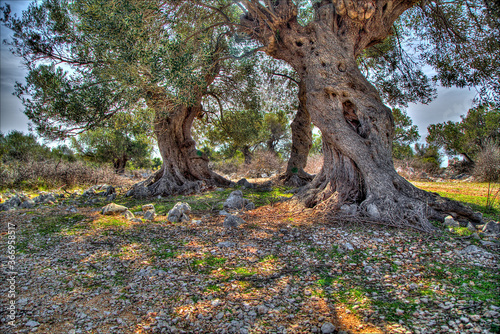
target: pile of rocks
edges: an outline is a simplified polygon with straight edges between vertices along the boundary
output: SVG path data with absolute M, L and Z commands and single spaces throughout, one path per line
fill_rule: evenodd
M 191 207 L 186 203 L 179 202 L 175 204 L 175 205 L 168 213 L 167 220 L 173 223 L 182 222 L 188 222 L 191 220 L 190 219 L 189 215 L 191 211 Z
M 445 218 L 444 225 L 451 229 L 461 227 L 467 227 L 472 233 L 472 238 L 479 240 L 484 245 L 492 245 L 492 243 L 497 243 L 500 238 L 500 222 L 490 221 L 485 224 L 479 225 L 474 225 L 469 222 L 458 222 L 450 215 Z
M 127 207 L 113 203 L 110 203 L 102 208 L 101 213 L 104 215 L 120 215 L 120 214 L 130 221 L 138 222 L 142 222 L 142 219 L 137 218 L 134 216 L 139 215 L 143 216 L 143 219 L 147 221 L 153 221 L 157 218 L 157 214 L 153 203 L 142 205 L 142 211 L 132 213 Z M 179 202 L 168 212 L 167 217 L 168 221 L 175 223 L 180 222 L 188 222 L 191 220 L 189 216 L 191 211 L 191 207 L 186 203 Z
M 246 222 L 242 218 L 237 216 L 239 211 L 251 210 L 255 209 L 255 204 L 244 198 L 243 193 L 239 190 L 237 190 L 232 192 L 226 200 L 223 205 L 223 210 L 219 213 L 226 216 L 223 225 L 226 228 L 235 228 Z M 231 214 L 231 212 L 234 213 L 236 214 Z
M 7 211 L 15 209 L 29 209 L 34 207 L 39 204 L 55 204 L 57 200 L 56 197 L 60 197 L 62 196 L 53 193 L 49 193 L 41 192 L 38 196 L 31 199 L 27 194 L 23 193 L 7 194 L 9 197 L 5 202 L 0 204 L 0 211 Z
M 101 185 L 97 185 L 93 186 L 86 190 L 82 193 L 81 198 L 85 199 L 88 198 L 92 198 L 97 196 L 101 196 L 106 197 L 106 201 L 110 202 L 117 198 L 116 197 L 117 195 L 116 190 L 114 186 L 103 184 Z

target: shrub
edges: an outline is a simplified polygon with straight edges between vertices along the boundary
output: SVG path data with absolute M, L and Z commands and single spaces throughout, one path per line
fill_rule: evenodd
M 448 168 L 451 173 L 456 175 L 463 174 L 468 174 L 472 173 L 474 168 L 474 164 L 472 162 L 465 160 L 460 160 L 456 158 L 453 159 L 448 162 Z
M 5 188 L 44 188 L 71 187 L 83 185 L 91 185 L 101 183 L 106 183 L 115 185 L 126 183 L 125 179 L 116 175 L 112 168 L 106 166 L 97 168 L 89 166 L 82 161 L 73 162 L 49 160 L 43 161 L 33 161 L 19 162 L 15 161 L 7 164 L 0 165 L 0 172 L 2 176 L 0 179 L 0 187 Z
M 481 181 L 488 182 L 487 207 L 489 208 L 493 208 L 495 202 L 500 192 L 500 187 L 496 187 L 492 184 L 500 181 L 500 147 L 491 142 L 489 142 L 480 152 L 477 159 L 474 170 L 474 174 L 477 179 Z
M 311 174 L 316 174 L 320 172 L 323 165 L 323 155 L 321 154 L 313 154 L 308 157 L 307 164 L 304 170 L 308 173 Z
M 280 173 L 283 168 L 283 162 L 281 158 L 275 154 L 269 151 L 265 150 L 260 150 L 255 152 L 254 152 L 251 163 L 248 165 L 242 165 L 240 168 L 240 174 L 245 176 L 257 178 L 263 176 L 261 175 L 266 174 L 269 176 L 273 174 Z
M 500 147 L 492 143 L 488 143 L 485 147 L 479 154 L 476 162 L 474 170 L 474 174 L 478 180 L 486 182 L 500 182 Z
M 236 176 L 244 163 L 243 155 L 236 155 L 232 158 L 218 161 L 211 161 L 210 166 L 214 171 L 222 175 L 230 176 L 232 175 Z

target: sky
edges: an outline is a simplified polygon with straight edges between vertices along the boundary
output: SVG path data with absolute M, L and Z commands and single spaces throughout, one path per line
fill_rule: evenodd
M 431 103 L 427 105 L 419 104 L 410 104 L 406 111 L 418 128 L 421 135 L 421 141 L 424 142 L 428 125 L 444 122 L 449 120 L 454 121 L 460 121 L 460 115 L 465 115 L 472 106 L 472 101 L 476 93 L 474 90 L 451 88 L 452 89 L 438 87 L 438 97 Z M 23 106 L 18 98 L 12 95 L 16 81 L 19 82 L 24 82 L 25 72 L 19 59 L 12 55 L 8 46 L 2 42 L 0 60 L 0 77 L 1 81 L 0 92 L 0 131 L 5 134 L 13 130 L 19 130 L 27 133 L 29 120 L 23 113 Z M 0 5 L 7 3 L 11 5 L 12 12 L 19 14 L 28 7 L 31 0 L 10 0 L 8 1 L 0 1 Z M 9 39 L 11 32 L 8 28 L 0 25 L 0 30 L 1 40 Z
M 23 113 L 23 106 L 18 98 L 12 95 L 16 81 L 20 82 L 24 82 L 25 72 L 19 59 L 10 52 L 8 46 L 3 43 L 4 40 L 9 38 L 11 34 L 11 30 L 0 24 L 0 38 L 2 42 L 0 50 L 0 131 L 5 134 L 13 130 L 18 130 L 27 133 L 29 120 Z M 22 10 L 26 9 L 31 1 L 29 0 L 13 0 L 8 1 L 0 1 L 0 7 L 7 3 L 11 5 L 12 12 L 20 14 Z

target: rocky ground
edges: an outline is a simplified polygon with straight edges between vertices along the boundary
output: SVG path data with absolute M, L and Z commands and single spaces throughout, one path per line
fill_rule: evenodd
M 6 306 L 15 299 L 15 322 L 9 324 L 9 308 L 2 307 L 0 332 L 19 333 L 498 333 L 500 328 L 500 283 L 498 238 L 457 234 L 460 230 L 450 224 L 432 235 L 383 227 L 325 223 L 315 218 L 310 211 L 295 211 L 284 204 L 260 206 L 255 196 L 257 208 L 237 214 L 238 224 L 227 224 L 228 215 L 219 209 L 228 209 L 219 199 L 205 200 L 207 210 L 195 207 L 177 222 L 168 221 L 169 211 L 175 203 L 160 198 L 153 201 L 153 210 L 146 202 L 120 203 L 129 208 L 135 217 L 119 214 L 103 215 L 104 197 L 113 200 L 111 192 L 99 198 L 94 190 L 84 196 L 49 197 L 37 201 L 33 207 L 0 212 L 2 281 L 1 303 Z M 15 275 L 9 266 L 9 240 L 15 240 Z M 9 297 L 13 284 L 16 298 Z M 230 191 L 221 192 L 226 198 Z

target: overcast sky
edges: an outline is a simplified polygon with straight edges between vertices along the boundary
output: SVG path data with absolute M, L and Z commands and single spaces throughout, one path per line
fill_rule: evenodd
M 0 97 L 0 131 L 6 133 L 12 130 L 28 131 L 28 119 L 23 113 L 23 107 L 19 100 L 13 95 L 15 81 L 24 82 L 25 73 L 18 58 L 12 55 L 7 46 L 2 43 L 1 48 L 0 71 L 1 80 Z M 428 105 L 418 104 L 411 104 L 407 110 L 409 115 L 418 127 L 423 140 L 427 133 L 426 129 L 428 125 L 442 122 L 450 120 L 455 121 L 460 120 L 460 115 L 464 115 L 472 105 L 472 100 L 476 94 L 473 90 L 463 89 L 452 89 L 438 88 L 438 98 Z M 28 5 L 32 1 L 28 0 L 12 0 L 8 1 L 0 1 L 1 6 L 8 2 L 11 6 L 12 12 L 20 14 Z M 9 39 L 11 31 L 5 27 L 0 25 L 1 40 Z

